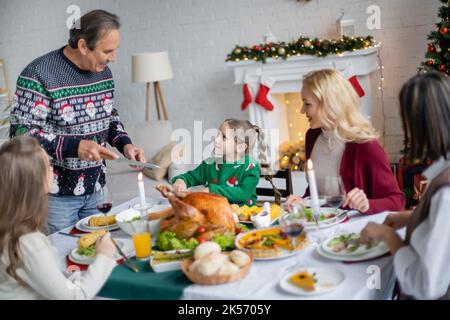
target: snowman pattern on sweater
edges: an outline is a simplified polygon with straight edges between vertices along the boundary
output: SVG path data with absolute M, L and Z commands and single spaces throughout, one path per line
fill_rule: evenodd
M 76 196 L 80 196 L 84 194 L 85 192 L 84 182 L 85 176 L 83 173 L 78 179 L 78 182 L 74 190 L 74 195 Z
M 53 183 L 51 187 L 50 192 L 52 194 L 57 194 L 59 191 L 59 183 L 58 178 L 59 180 L 59 175 L 60 175 L 58 171 L 54 171 L 53 174 Z

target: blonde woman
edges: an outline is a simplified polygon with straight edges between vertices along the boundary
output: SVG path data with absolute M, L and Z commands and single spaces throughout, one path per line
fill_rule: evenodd
M 331 69 L 326 69 L 313 72 L 304 77 L 302 93 L 303 104 L 302 113 L 307 115 L 310 127 L 306 135 L 306 159 L 311 158 L 316 169 L 317 181 L 319 194 L 323 194 L 325 176 L 341 176 L 347 195 L 343 207 L 357 210 L 362 213 L 371 214 L 387 210 L 396 211 L 403 209 L 405 202 L 405 197 L 399 188 L 391 169 L 385 152 L 377 140 L 378 134 L 367 119 L 361 114 L 359 98 L 351 84 L 338 71 Z M 288 200 L 288 205 L 304 201 L 298 196 L 290 196 Z M 309 195 L 309 187 L 304 196 Z
M 81 278 L 79 283 L 73 282 L 60 271 L 58 253 L 41 230 L 46 226 L 47 214 L 47 194 L 52 184 L 52 168 L 46 153 L 34 138 L 27 136 L 12 139 L 0 147 L 0 204 L 0 299 L 92 299 L 101 288 L 117 263 L 112 259 L 115 252 L 115 248 L 108 234 L 99 240 L 96 248 L 97 254 L 94 262 Z

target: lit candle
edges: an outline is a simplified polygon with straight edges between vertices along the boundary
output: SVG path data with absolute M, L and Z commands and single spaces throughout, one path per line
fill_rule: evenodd
M 144 186 L 143 175 L 141 171 L 138 176 L 138 184 L 140 200 L 141 211 L 142 213 L 145 209 L 146 203 L 145 194 L 145 190 Z
M 320 211 L 319 199 L 318 195 L 317 186 L 315 175 L 315 173 L 313 169 L 313 164 L 310 158 L 307 162 L 307 170 L 309 186 L 311 203 L 311 207 L 314 215 L 319 217 Z

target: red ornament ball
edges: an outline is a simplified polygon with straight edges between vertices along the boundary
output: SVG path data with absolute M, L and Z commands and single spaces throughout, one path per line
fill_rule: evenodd
M 440 64 L 438 67 L 439 71 L 445 71 L 446 68 L 444 64 Z
M 261 47 L 257 45 L 256 44 L 253 48 L 254 50 L 259 51 L 261 50 Z
M 448 28 L 446 27 L 441 27 L 439 30 L 439 33 L 440 31 L 441 35 L 446 35 L 444 34 L 448 33 Z
M 434 64 L 433 60 L 432 59 L 428 59 L 430 60 L 427 60 L 426 64 L 427 62 L 427 65 L 431 65 L 430 66 Z
M 428 52 L 432 53 L 436 51 L 436 47 L 433 45 L 429 45 L 428 48 Z

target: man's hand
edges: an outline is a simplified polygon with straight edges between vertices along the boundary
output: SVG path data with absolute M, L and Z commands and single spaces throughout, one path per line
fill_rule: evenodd
M 113 152 L 101 146 L 93 141 L 87 140 L 81 140 L 78 149 L 78 156 L 81 160 L 90 161 L 95 161 L 99 162 L 103 159 L 116 159 L 120 157 Z
M 146 162 L 145 154 L 143 149 L 137 147 L 132 144 L 126 144 L 123 150 L 124 156 L 128 159 L 133 161 Z

